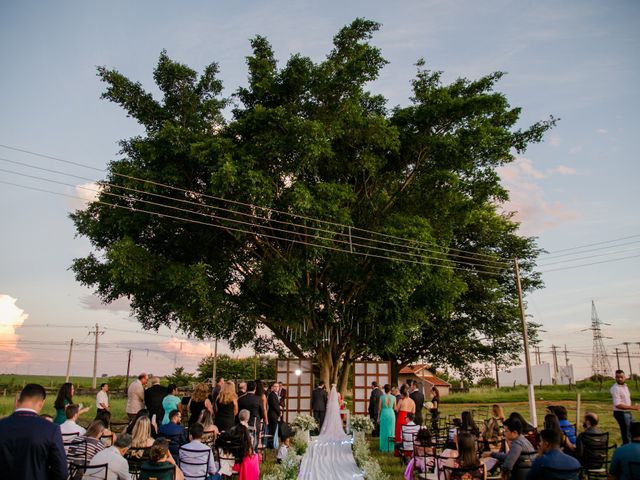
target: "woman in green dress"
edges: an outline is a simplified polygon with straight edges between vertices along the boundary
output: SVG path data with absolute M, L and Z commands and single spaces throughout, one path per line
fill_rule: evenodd
M 59 425 L 63 424 L 66 420 L 65 409 L 68 404 L 73 404 L 73 400 L 74 388 L 72 383 L 64 383 L 60 388 L 57 395 L 54 405 L 56 411 L 56 415 L 54 419 L 54 423 Z
M 395 420 L 396 420 L 394 408 L 395 408 L 396 398 L 390 394 L 391 390 L 390 385 L 386 384 L 384 387 L 384 394 L 380 396 L 378 412 L 379 412 L 378 421 L 380 426 L 379 443 L 379 449 L 383 452 L 392 452 L 394 449 L 394 442 L 388 440 L 394 437 Z

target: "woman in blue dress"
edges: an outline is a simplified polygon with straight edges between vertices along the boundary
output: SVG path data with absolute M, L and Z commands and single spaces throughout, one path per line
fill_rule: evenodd
M 384 394 L 380 396 L 378 412 L 379 412 L 378 422 L 380 426 L 379 443 L 379 449 L 383 452 L 392 452 L 394 449 L 394 442 L 388 440 L 394 437 L 395 422 L 396 420 L 394 408 L 395 406 L 396 400 L 394 396 L 390 394 L 391 388 L 389 384 L 384 385 Z

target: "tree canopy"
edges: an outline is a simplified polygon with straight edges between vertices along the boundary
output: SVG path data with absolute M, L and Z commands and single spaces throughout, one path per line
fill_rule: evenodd
M 502 74 L 493 73 L 476 80 L 459 79 L 447 85 L 420 60 L 409 105 L 389 109 L 386 99 L 367 90 L 387 62 L 370 40 L 380 24 L 358 18 L 336 34 L 332 51 L 320 63 L 296 53 L 281 68 L 266 37 L 251 39 L 252 53 L 247 59 L 249 81 L 229 99 L 223 98 L 217 64 L 211 63 L 201 75 L 162 52 L 153 77 L 163 96 L 159 100 L 117 71 L 100 66 L 97 73 L 106 86 L 103 98 L 118 104 L 144 127 L 145 134 L 121 141 L 121 157 L 111 163 L 98 200 L 71 215 L 79 234 L 90 239 L 96 253 L 75 260 L 72 267 L 79 282 L 94 287 L 105 303 L 127 295 L 134 315 L 148 329 L 171 326 L 199 338 L 219 337 L 235 348 L 253 343 L 258 352 L 279 351 L 317 359 L 323 380 L 345 384 L 350 363 L 357 358 L 384 358 L 401 365 L 419 359 L 466 370 L 475 362 L 495 359 L 507 363 L 521 352 L 517 296 L 509 258 L 519 257 L 525 292 L 542 285 L 534 267 L 539 250 L 533 239 L 519 236 L 516 223 L 498 208 L 509 197 L 496 172 L 554 125 L 553 117 L 524 129 L 516 128 L 521 109 L 510 106 L 505 96 L 494 89 Z M 228 120 L 223 113 L 229 104 L 232 108 Z

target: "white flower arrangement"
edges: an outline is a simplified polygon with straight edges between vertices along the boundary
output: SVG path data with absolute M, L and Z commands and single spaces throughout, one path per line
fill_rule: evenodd
M 281 464 L 276 464 L 270 474 L 264 476 L 264 480 L 297 480 L 302 457 L 302 456 L 296 454 L 295 449 L 290 449 Z
M 354 457 L 359 468 L 363 471 L 364 477 L 367 480 L 389 480 L 389 476 L 383 472 L 377 460 L 371 456 L 369 444 L 364 438 L 356 438 L 353 445 L 353 451 Z
M 361 432 L 370 433 L 374 430 L 375 426 L 374 426 L 373 422 L 369 416 L 361 415 L 354 415 L 351 419 L 351 429 L 357 432 Z
M 297 431 L 310 431 L 318 428 L 317 422 L 313 416 L 306 414 L 299 414 L 294 420 L 291 424 L 292 428 Z

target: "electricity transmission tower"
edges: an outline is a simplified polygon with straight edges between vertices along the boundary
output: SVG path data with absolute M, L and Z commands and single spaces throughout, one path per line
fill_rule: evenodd
M 597 313 L 594 301 L 592 301 L 591 325 L 590 329 L 593 333 L 592 364 L 592 375 L 603 376 L 611 376 L 611 368 L 607 353 L 603 343 L 603 337 L 601 329 L 602 322 L 600 320 Z

